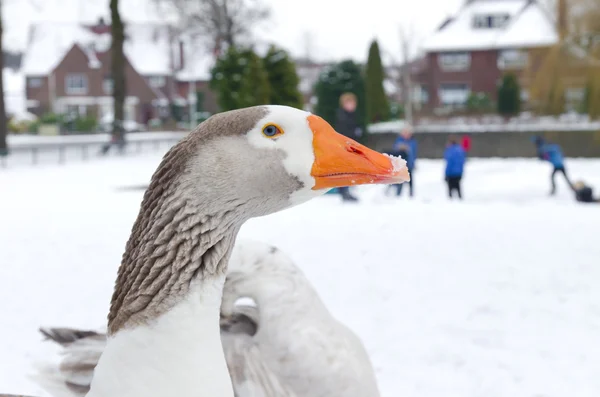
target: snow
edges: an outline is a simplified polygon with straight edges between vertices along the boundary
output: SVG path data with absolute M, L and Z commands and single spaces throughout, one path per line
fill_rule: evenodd
M 576 204 L 560 177 L 557 197 L 548 197 L 550 166 L 537 160 L 469 159 L 464 180 L 465 202 L 449 201 L 445 195 L 442 162 L 434 160 L 419 160 L 414 177 L 415 199 L 384 197 L 384 185 L 353 188 L 362 201 L 343 205 L 337 195 L 328 195 L 279 213 L 248 221 L 239 236 L 272 243 L 288 254 L 314 284 L 331 313 L 352 328 L 364 341 L 375 367 L 383 397 L 566 397 L 597 397 L 600 393 L 600 343 L 600 277 L 598 233 L 600 206 Z M 97 329 L 104 326 L 118 265 L 144 192 L 125 188 L 147 183 L 161 157 L 154 155 L 104 159 L 60 166 L 0 168 L 0 183 L 2 187 L 0 293 L 2 312 L 0 332 L 0 392 L 48 396 L 27 377 L 35 360 L 57 359 L 58 348 L 41 339 L 38 326 L 68 326 Z M 567 167 L 574 180 L 584 179 L 600 193 L 600 160 L 567 159 Z
M 403 120 L 393 120 L 389 121 L 381 122 L 377 123 L 369 124 L 367 128 L 369 133 L 399 133 L 404 127 L 407 123 Z
M 429 52 L 480 50 L 499 49 L 517 47 L 534 47 L 551 45 L 557 42 L 558 38 L 554 28 L 554 24 L 539 3 L 526 0 L 478 0 L 466 5 L 461 9 L 456 17 L 442 29 L 437 31 L 424 42 L 423 49 Z M 473 20 L 475 15 L 493 15 L 495 14 L 505 14 L 509 16 L 508 24 L 503 27 L 479 29 L 473 27 Z
M 52 0 L 32 1 L 7 1 L 3 6 L 6 33 L 3 38 L 5 49 L 16 51 L 23 51 L 27 45 L 29 28 L 33 24 L 41 22 L 52 22 L 69 23 L 78 22 L 90 24 L 96 23 L 99 17 L 103 17 L 108 24 L 110 20 L 110 11 L 107 2 L 87 2 L 79 0 Z M 145 0 L 119 0 L 119 9 L 123 20 L 127 23 L 163 23 L 169 21 L 174 21 L 174 14 L 167 2 L 157 2 Z
M 524 47 L 551 46 L 558 42 L 558 35 L 554 26 L 545 12 L 538 6 L 531 6 L 526 8 L 496 40 L 496 46 L 501 48 Z
M 99 67 L 99 62 L 90 49 L 93 45 L 100 50 L 106 48 L 106 35 L 97 35 L 77 22 L 42 22 L 32 26 L 28 46 L 24 53 L 22 71 L 26 76 L 41 76 L 46 75 L 55 68 L 74 45 L 78 45 L 87 53 L 91 68 Z M 124 47 L 125 54 L 138 72 L 143 75 L 166 75 L 170 74 L 169 45 L 169 34 L 167 25 L 154 23 L 131 23 L 126 26 L 126 39 Z
M 24 116 L 26 112 L 25 99 L 25 78 L 22 73 L 8 68 L 3 68 L 3 76 L 5 103 L 7 113 Z
M 393 168 L 393 172 L 395 173 L 400 171 L 406 169 L 407 162 L 401 156 L 397 156 L 386 154 L 387 157 L 390 158 Z
M 29 45 L 23 55 L 22 68 L 22 72 L 27 76 L 42 76 L 46 75 L 56 67 L 62 59 L 75 44 L 79 44 L 81 47 L 85 48 L 93 43 L 96 35 L 87 29 L 78 24 L 70 23 L 43 22 L 33 26 L 30 32 Z
M 139 23 L 137 24 L 131 24 L 126 27 L 126 35 L 131 38 L 125 41 L 124 50 L 126 55 L 138 73 L 145 75 L 170 75 L 170 65 L 169 52 L 170 48 L 169 39 L 169 29 L 167 25 L 161 24 Z

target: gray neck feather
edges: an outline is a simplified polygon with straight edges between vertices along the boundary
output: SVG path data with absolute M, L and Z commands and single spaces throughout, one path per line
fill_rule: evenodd
M 175 305 L 188 293 L 192 281 L 224 276 L 228 259 L 238 230 L 248 217 L 273 212 L 282 208 L 286 198 L 299 186 L 297 181 L 290 181 L 288 176 L 276 174 L 268 181 L 282 183 L 281 196 L 263 194 L 270 186 L 261 185 L 261 180 L 247 182 L 248 176 L 240 171 L 251 169 L 256 159 L 249 156 L 231 156 L 248 150 L 242 139 L 237 139 L 255 126 L 267 113 L 266 108 L 256 107 L 216 115 L 202 124 L 168 152 L 155 173 L 145 194 L 119 269 L 108 318 L 108 334 L 113 334 L 123 328 L 147 323 Z M 255 157 L 268 158 L 269 154 L 257 153 Z M 244 181 L 249 187 L 244 190 Z

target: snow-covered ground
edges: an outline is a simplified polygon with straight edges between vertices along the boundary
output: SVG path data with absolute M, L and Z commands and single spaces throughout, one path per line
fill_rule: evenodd
M 246 223 L 240 236 L 267 241 L 287 252 L 310 278 L 333 313 L 362 337 L 375 365 L 383 397 L 596 397 L 600 395 L 600 205 L 581 205 L 576 203 L 560 179 L 558 196 L 548 198 L 550 166 L 534 160 L 472 160 L 468 162 L 464 186 L 465 202 L 451 202 L 446 198 L 440 161 L 421 160 L 415 173 L 416 199 L 384 197 L 382 185 L 357 188 L 360 204 L 342 204 L 337 196 L 328 195 L 298 207 Z M 121 189 L 146 183 L 161 157 L 157 154 L 125 158 L 95 159 L 87 163 L 0 169 L 0 392 L 47 395 L 28 378 L 34 360 L 54 358 L 58 349 L 41 339 L 37 330 L 40 325 L 103 328 L 120 258 L 137 212 L 143 191 Z M 600 190 L 600 160 L 571 159 L 567 164 L 574 179 L 583 178 Z

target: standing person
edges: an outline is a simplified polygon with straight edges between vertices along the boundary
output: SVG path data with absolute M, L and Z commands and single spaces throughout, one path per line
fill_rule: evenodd
M 340 96 L 340 106 L 336 112 L 335 127 L 336 131 L 352 139 L 357 140 L 362 136 L 362 130 L 358 123 L 356 111 L 357 103 L 357 98 L 355 94 L 347 92 Z M 356 197 L 351 194 L 348 187 L 342 187 L 338 190 L 344 201 L 359 201 Z
M 550 195 L 554 195 L 556 191 L 555 175 L 559 172 L 562 173 L 567 183 L 572 190 L 573 186 L 566 172 L 562 150 L 559 145 L 555 144 L 546 143 L 543 137 L 537 136 L 533 139 L 537 150 L 537 155 L 540 160 L 548 161 L 552 164 L 553 168 L 550 179 L 551 179 L 551 190 Z
M 458 144 L 458 140 L 455 136 L 451 136 L 444 153 L 444 158 L 446 161 L 445 177 L 448 187 L 448 193 L 450 198 L 454 197 L 452 192 L 456 191 L 459 199 L 462 199 L 461 183 L 466 155 L 465 151 L 462 146 Z
M 413 136 L 413 131 L 410 126 L 406 126 L 400 133 L 394 144 L 393 154 L 401 157 L 406 160 L 409 173 L 411 177 L 408 183 L 410 191 L 409 194 L 413 198 L 414 190 L 413 184 L 414 180 L 414 172 L 417 155 L 417 143 Z M 396 187 L 396 195 L 400 197 L 404 183 L 403 184 L 390 185 L 388 188 Z

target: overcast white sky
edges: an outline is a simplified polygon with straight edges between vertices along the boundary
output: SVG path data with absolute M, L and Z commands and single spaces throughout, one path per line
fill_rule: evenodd
M 400 47 L 399 30 L 401 26 L 414 31 L 416 47 L 425 38 L 448 16 L 456 13 L 464 0 L 292 0 L 262 0 L 272 6 L 272 17 L 269 23 L 262 26 L 257 35 L 281 45 L 297 56 L 305 55 L 308 37 L 310 41 L 312 56 L 318 59 L 326 59 L 335 60 L 345 58 L 352 58 L 359 61 L 366 59 L 369 43 L 373 38 L 377 38 L 382 49 L 400 59 Z M 71 21 L 80 19 L 95 20 L 100 13 L 106 14 L 109 0 L 4 0 L 5 8 L 4 12 L 6 29 L 5 47 L 21 48 L 25 46 L 28 26 L 32 20 L 39 19 Z M 151 0 L 122 0 L 121 9 L 125 17 L 131 20 L 141 21 L 156 18 L 152 7 L 148 6 Z

